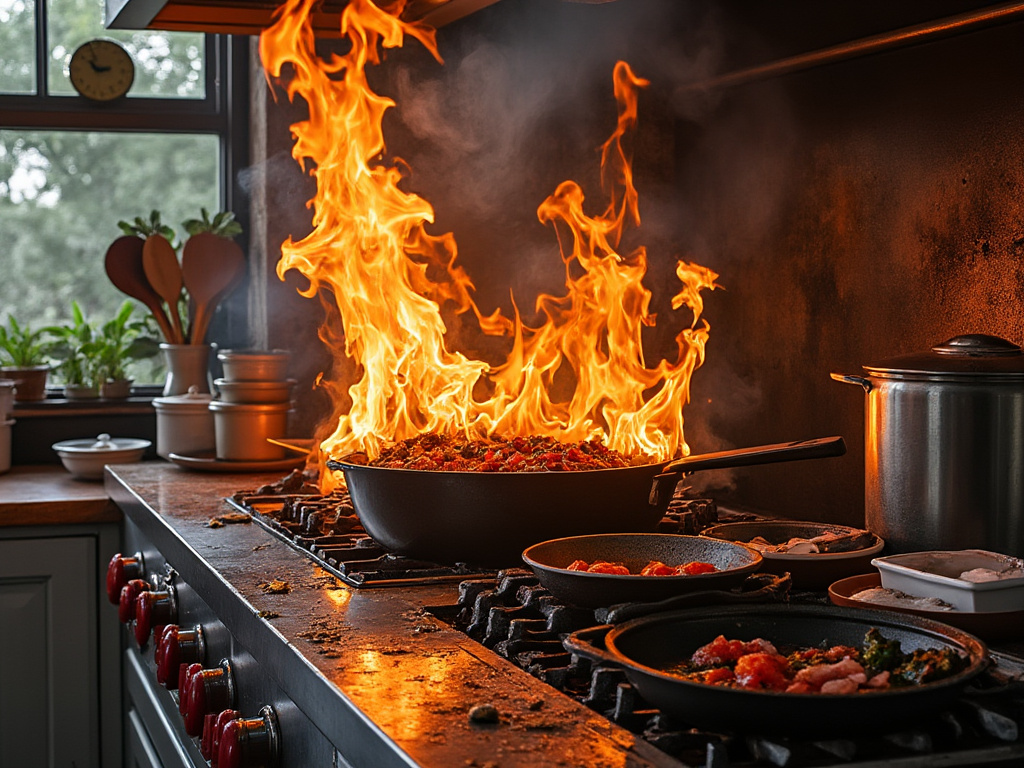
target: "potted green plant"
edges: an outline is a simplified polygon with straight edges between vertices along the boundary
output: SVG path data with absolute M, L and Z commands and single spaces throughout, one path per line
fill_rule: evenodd
M 126 300 L 113 318 L 102 325 L 97 332 L 95 338 L 96 345 L 95 354 L 99 377 L 100 396 L 104 399 L 123 399 L 129 397 L 132 381 L 125 367 L 131 362 L 156 356 L 159 351 L 159 341 L 151 324 L 152 317 L 146 316 L 141 319 L 133 318 L 134 306 L 130 300 Z
M 26 324 L 19 323 L 14 316 L 9 314 L 6 326 L 0 325 L 0 378 L 10 379 L 16 382 L 15 401 L 35 401 L 44 399 L 48 373 L 50 369 L 48 354 L 50 346 L 47 329 L 35 329 Z
M 72 320 L 60 325 L 50 326 L 46 330 L 55 338 L 51 352 L 57 363 L 54 370 L 64 386 L 64 394 L 67 399 L 93 399 L 99 397 L 99 381 L 100 375 L 98 361 L 99 344 L 95 337 L 95 332 L 91 323 L 87 321 L 77 301 L 72 301 Z

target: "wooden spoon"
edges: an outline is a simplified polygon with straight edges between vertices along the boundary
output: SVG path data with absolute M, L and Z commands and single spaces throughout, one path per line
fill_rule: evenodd
M 148 282 L 143 266 L 143 253 L 144 243 L 139 237 L 126 235 L 116 239 L 107 250 L 105 258 L 105 266 L 106 272 L 113 285 L 127 295 L 140 301 L 149 309 L 168 343 L 174 343 L 175 335 L 169 320 L 161 305 L 161 298 Z
M 233 240 L 204 231 L 192 236 L 187 240 L 183 249 L 181 268 L 185 285 L 195 304 L 195 310 L 191 326 L 191 343 L 202 343 L 217 303 L 241 278 L 245 270 L 245 258 L 241 249 Z
M 157 234 L 148 236 L 143 245 L 142 261 L 145 275 L 155 291 L 167 304 L 170 317 L 174 327 L 176 339 L 173 343 L 180 344 L 185 343 L 182 323 L 178 306 L 183 286 L 182 272 L 174 249 L 164 236 Z

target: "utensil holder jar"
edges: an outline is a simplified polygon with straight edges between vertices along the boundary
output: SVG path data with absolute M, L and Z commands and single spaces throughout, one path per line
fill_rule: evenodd
M 184 344 L 180 345 L 161 343 L 160 347 L 166 363 L 167 371 L 163 393 L 164 397 L 187 394 L 193 386 L 196 392 L 210 394 L 213 390 L 213 380 L 210 370 L 210 360 L 214 345 L 210 344 Z

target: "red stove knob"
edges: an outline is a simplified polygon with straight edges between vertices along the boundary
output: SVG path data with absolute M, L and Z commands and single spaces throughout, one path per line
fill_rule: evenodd
M 252 719 L 233 719 L 228 721 L 221 730 L 216 762 L 211 764 L 219 768 L 274 768 L 278 763 L 280 752 L 280 732 L 276 715 L 271 707 L 267 706 L 260 710 L 259 717 Z
M 106 589 L 109 602 L 116 605 L 119 603 L 120 593 L 130 580 L 143 578 L 144 572 L 144 566 L 141 553 L 137 553 L 133 556 L 123 556 L 119 553 L 113 556 L 108 565 L 106 577 Z
M 212 768 L 218 768 L 218 752 L 221 733 L 225 724 L 229 721 L 240 717 L 240 712 L 230 709 L 226 709 L 215 715 L 211 714 L 207 715 L 204 721 L 204 730 L 201 738 L 200 749 L 201 753 L 210 763 Z
M 182 664 L 179 667 L 179 713 L 184 717 L 188 701 L 188 693 L 193 678 L 203 670 L 202 663 L 193 663 L 188 665 Z
M 135 606 L 135 625 L 134 632 L 137 643 L 141 648 L 145 645 L 153 631 L 175 621 L 177 615 L 175 593 L 173 588 L 169 586 L 163 591 L 143 591 L 137 595 Z
M 234 686 L 231 673 L 230 663 L 226 659 L 221 661 L 220 666 L 212 669 L 202 669 L 189 678 L 187 689 L 182 695 L 185 705 L 183 716 L 186 733 L 194 737 L 202 733 L 205 715 L 230 708 L 234 700 Z
M 135 619 L 136 603 L 137 596 L 142 592 L 151 590 L 151 586 L 148 582 L 141 579 L 132 579 L 122 588 L 119 599 L 118 617 L 122 623 L 127 624 Z
M 203 661 L 205 654 L 205 642 L 201 627 L 197 625 L 191 630 L 183 630 L 174 624 L 169 624 L 162 630 L 155 649 L 156 675 L 157 681 L 170 690 L 178 689 L 182 666 Z

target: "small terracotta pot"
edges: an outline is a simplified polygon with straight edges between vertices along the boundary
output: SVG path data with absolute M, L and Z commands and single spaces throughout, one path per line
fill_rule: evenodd
M 50 368 L 47 364 L 25 368 L 10 366 L 0 368 L 0 378 L 15 380 L 15 390 L 14 400 L 19 402 L 30 401 L 37 401 L 45 399 L 47 378 Z
M 130 396 L 133 380 L 128 379 L 122 380 L 107 380 L 100 385 L 99 393 L 101 398 L 107 400 L 122 400 L 126 399 Z
M 99 398 L 99 390 L 97 386 L 79 385 L 64 385 L 64 397 L 69 400 L 93 400 Z

